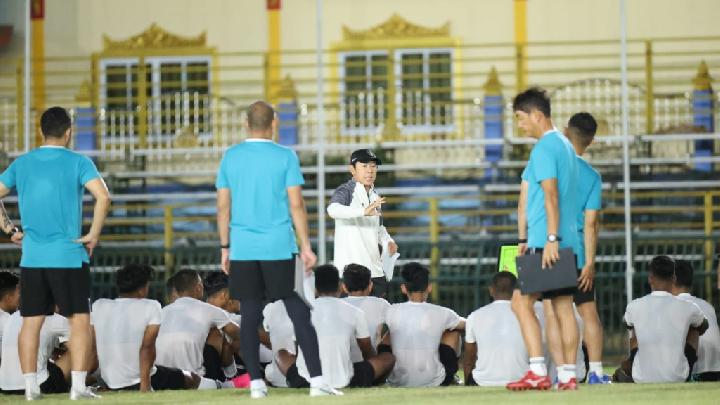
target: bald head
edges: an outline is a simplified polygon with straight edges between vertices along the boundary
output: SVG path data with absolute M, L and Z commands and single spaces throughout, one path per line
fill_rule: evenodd
M 251 133 L 266 133 L 272 131 L 272 124 L 275 117 L 275 112 L 271 105 L 264 101 L 260 100 L 253 103 L 248 107 L 247 116 L 248 127 Z

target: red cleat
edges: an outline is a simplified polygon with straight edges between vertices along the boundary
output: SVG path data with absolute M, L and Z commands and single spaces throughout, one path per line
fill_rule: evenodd
M 561 391 L 566 390 L 577 390 L 578 388 L 576 378 L 572 378 L 566 383 L 558 383 L 557 390 Z
M 249 373 L 245 373 L 232 379 L 231 380 L 235 388 L 249 388 L 250 386 L 250 378 Z
M 547 390 L 551 388 L 552 384 L 550 378 L 547 376 L 538 376 L 531 371 L 528 371 L 520 380 L 513 382 L 507 384 L 506 388 L 510 390 L 516 391 L 529 390 Z

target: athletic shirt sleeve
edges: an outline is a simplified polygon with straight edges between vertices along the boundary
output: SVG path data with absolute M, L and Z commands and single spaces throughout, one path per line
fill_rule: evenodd
M 101 177 L 95 165 L 92 160 L 85 156 L 80 156 L 79 165 L 79 176 L 80 184 L 84 186 L 86 184 L 90 181 Z
M 292 150 L 288 150 L 288 163 L 285 181 L 286 185 L 286 188 L 302 185 L 304 184 L 303 176 L 301 171 L 298 157 L 296 153 Z
M 628 327 L 634 327 L 633 310 L 634 304 L 633 306 L 634 301 L 627 306 L 626 311 L 623 318 L 625 323 Z
M 216 180 L 216 189 L 224 189 L 229 188 L 229 183 L 226 176 L 225 170 L 227 155 L 227 151 L 223 158 L 219 166 L 217 175 Z
M 476 321 L 475 319 L 476 317 L 475 313 L 472 313 L 467 319 L 466 325 L 465 338 L 465 342 L 468 343 L 476 343 L 476 337 L 474 334 L 474 330 L 473 326 Z
M 216 328 L 221 329 L 232 321 L 231 320 L 228 313 L 221 309 L 212 305 L 204 303 L 207 312 L 208 318 L 211 322 Z
M 359 339 L 366 338 L 370 337 L 369 330 L 364 314 L 361 310 L 355 311 L 355 337 Z
M 535 181 L 539 183 L 547 179 L 558 178 L 557 167 L 557 158 L 553 152 L 550 143 L 551 139 L 543 139 L 536 144 L 531 153 L 529 166 L 532 166 Z
M 455 328 L 460 323 L 461 319 L 457 313 L 451 309 L 442 307 L 444 310 L 444 315 L 445 319 L 443 323 L 445 330 L 451 330 Z
M 147 300 L 147 313 L 148 325 L 160 325 L 162 318 L 162 311 L 161 306 L 159 302 L 154 300 Z
M 697 327 L 701 326 L 705 319 L 706 319 L 702 311 L 698 305 L 694 303 L 690 302 L 687 302 L 690 304 L 691 310 L 691 314 L 690 318 L 692 326 Z
M 68 319 L 60 315 L 56 314 L 45 320 L 49 323 L 49 329 L 52 334 L 60 338 L 61 341 L 67 341 L 70 336 L 70 329 Z
M 596 171 L 595 173 L 596 175 L 593 184 L 592 188 L 585 207 L 585 210 L 600 210 L 602 207 L 602 180 L 600 175 Z
M 0 176 L 0 182 L 6 186 L 6 188 L 11 189 L 15 188 L 16 184 L 15 168 L 17 160 L 14 160 L 10 165 Z
M 90 325 L 94 325 L 99 316 L 100 317 L 101 317 L 99 313 L 101 311 L 102 303 L 104 299 L 100 299 L 96 301 L 92 305 L 91 309 L 90 318 Z

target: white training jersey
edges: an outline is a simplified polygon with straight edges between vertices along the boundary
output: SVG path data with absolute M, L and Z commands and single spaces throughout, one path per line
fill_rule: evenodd
M 385 323 L 387 312 L 391 305 L 384 299 L 371 296 L 364 297 L 348 296 L 344 300 L 348 303 L 362 310 L 368 326 L 372 347 L 377 349 L 379 331 L 381 327 Z M 351 348 L 352 362 L 358 362 L 363 361 L 362 354 L 356 342 L 353 342 Z
M 350 353 L 352 343 L 358 339 L 369 337 L 368 327 L 363 314 L 361 310 L 338 298 L 332 297 L 318 297 L 314 303 L 311 316 L 313 325 L 317 333 L 320 358 L 325 382 L 335 388 L 342 388 L 347 386 L 354 374 L 353 364 Z M 299 353 L 297 361 L 298 374 L 310 382 L 310 376 L 305 363 L 302 349 Z
M 11 315 L 11 314 L 6 312 L 1 309 L 0 310 L 0 347 L 1 347 L 3 332 L 4 334 L 4 329 L 5 325 L 8 321 Z
M 545 316 L 542 302 L 536 302 L 534 305 L 534 310 L 540 324 L 542 332 L 542 339 L 545 361 L 548 372 L 548 376 L 554 381 L 558 377 L 555 363 L 549 350 L 547 340 L 545 325 Z M 579 382 L 586 374 L 587 370 L 585 364 L 584 354 L 582 350 L 583 338 L 583 331 L 584 323 L 577 310 L 576 306 L 573 303 L 573 308 L 579 334 L 577 355 L 576 360 L 576 375 Z
M 430 387 L 439 386 L 445 378 L 445 370 L 439 359 L 439 347 L 444 331 L 456 328 L 462 319 L 451 309 L 428 303 L 408 302 L 392 305 L 388 310 L 386 321 L 390 332 L 392 351 L 396 358 L 396 363 L 387 381 L 393 386 L 406 387 Z
M 634 300 L 628 304 L 624 317 L 624 321 L 628 326 L 633 328 L 638 344 L 638 350 L 633 362 L 632 375 L 635 382 L 642 383 L 679 382 L 685 381 L 690 371 L 684 352 L 688 331 L 691 326 L 697 327 L 701 325 L 705 319 L 701 310 L 697 305 L 674 297 L 671 293 L 664 291 L 655 291 L 650 294 Z
M 526 350 L 519 323 L 511 308 L 509 300 L 497 300 L 474 311 L 467 319 L 465 341 L 469 343 L 475 343 L 477 347 L 477 358 L 472 374 L 474 381 L 480 386 L 504 386 L 509 382 L 518 380 L 526 373 L 528 366 L 528 354 Z
M 162 322 L 156 343 L 156 364 L 193 372 L 203 376 L 205 372 L 203 365 L 203 349 L 211 328 L 220 329 L 232 322 L 227 312 L 220 308 L 196 299 L 188 297 L 182 297 L 162 309 Z
M 23 320 L 19 310 L 10 316 L 4 328 L 4 335 L 2 343 L 2 360 L 0 364 L 0 389 L 8 391 L 25 389 L 25 383 L 20 364 L 18 352 L 18 339 Z M 39 346 L 37 360 L 37 384 L 42 384 L 48 379 L 49 375 L 47 368 L 47 363 L 51 356 L 54 349 L 59 343 L 60 339 L 66 341 L 70 334 L 69 324 L 66 318 L 57 314 L 46 317 L 40 332 Z
M 269 333 L 272 350 L 272 360 L 266 367 L 266 377 L 271 384 L 276 387 L 287 387 L 287 381 L 285 376 L 280 371 L 277 365 L 277 355 L 280 350 L 285 350 L 292 354 L 296 354 L 294 332 L 293 325 L 288 315 L 284 304 L 282 300 L 278 300 L 266 305 L 263 311 L 263 327 Z
M 126 298 L 118 298 L 113 300 L 107 299 L 99 299 L 92 304 L 91 323 L 95 331 L 97 352 L 101 376 L 110 389 L 119 389 L 140 383 L 140 350 L 147 326 L 161 324 L 161 304 L 157 301 L 148 299 Z M 151 376 L 157 371 L 154 365 L 151 370 Z
M 705 317 L 708 321 L 709 326 L 706 332 L 699 337 L 699 344 L 697 352 L 698 359 L 693 370 L 693 374 L 698 374 L 708 372 L 720 372 L 720 331 L 714 307 L 706 301 L 687 293 L 683 293 L 676 296 L 679 298 L 695 304 L 699 307 Z

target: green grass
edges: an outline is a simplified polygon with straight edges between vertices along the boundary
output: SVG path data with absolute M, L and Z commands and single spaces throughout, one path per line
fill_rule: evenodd
M 254 403 L 300 405 L 331 404 L 335 405 L 354 404 L 370 405 L 377 404 L 408 404 L 412 405 L 429 404 L 476 404 L 483 403 L 492 405 L 509 404 L 521 404 L 526 405 L 571 403 L 575 405 L 600 404 L 650 403 L 655 404 L 708 404 L 720 402 L 720 383 L 692 383 L 690 384 L 653 384 L 649 385 L 619 384 L 607 386 L 592 386 L 582 385 L 578 392 L 509 392 L 502 388 L 459 387 L 415 389 L 385 388 L 361 389 L 346 389 L 344 397 L 328 398 L 310 398 L 307 390 L 271 389 L 269 397 Z M 218 391 L 169 391 L 144 394 L 136 393 L 103 393 L 103 400 L 97 404 L 207 404 L 251 402 L 247 390 L 222 390 Z M 67 394 L 47 396 L 39 403 L 43 405 L 67 402 Z M 0 396 L 0 403 L 20 402 L 22 397 Z

